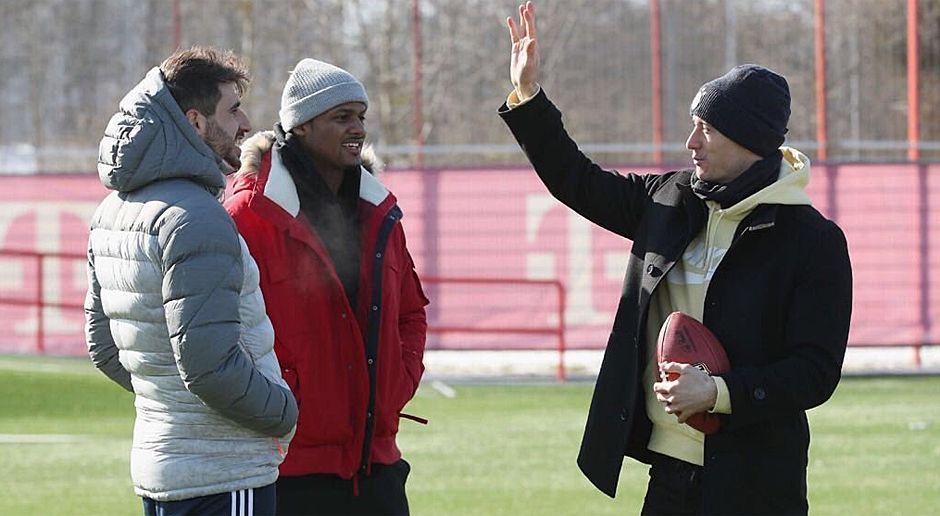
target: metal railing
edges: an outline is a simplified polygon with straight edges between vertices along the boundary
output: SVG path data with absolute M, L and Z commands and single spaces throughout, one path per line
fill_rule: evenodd
M 527 335 L 547 335 L 556 337 L 558 358 L 556 377 L 559 382 L 564 382 L 566 378 L 565 365 L 565 357 L 566 347 L 565 332 L 566 290 L 564 284 L 559 280 L 536 280 L 512 278 L 441 277 L 425 277 L 420 280 L 424 285 L 429 286 L 446 284 L 483 285 L 503 286 L 507 285 L 524 286 L 545 286 L 553 288 L 557 295 L 557 324 L 544 326 L 501 325 L 493 326 L 437 324 L 429 322 L 428 333 L 447 334 L 459 333 L 466 334 L 487 334 L 504 335 L 508 334 Z
M 36 272 L 32 297 L 15 297 L 0 295 L 0 305 L 35 307 L 37 324 L 34 337 L 36 353 L 42 354 L 46 353 L 45 316 L 46 308 L 61 308 L 83 310 L 83 304 L 63 302 L 47 299 L 45 290 L 45 264 L 48 259 L 79 260 L 86 260 L 84 255 L 73 253 L 56 253 L 14 250 L 0 250 L 0 258 L 18 258 L 28 260 L 33 260 L 36 266 Z
M 561 280 L 534 280 L 513 278 L 447 277 L 422 277 L 422 281 L 429 290 L 448 285 L 467 286 L 538 287 L 551 289 L 557 298 L 550 311 L 558 316 L 545 318 L 547 324 L 530 323 L 534 319 L 510 315 L 502 320 L 510 323 L 487 324 L 486 319 L 476 319 L 469 322 L 460 322 L 464 314 L 429 313 L 428 334 L 446 335 L 451 334 L 480 335 L 522 335 L 555 337 L 558 356 L 556 378 L 562 382 L 566 379 L 567 325 L 566 321 L 567 301 L 567 289 Z M 33 265 L 31 274 L 25 273 L 17 283 L 23 287 L 17 292 L 11 292 L 10 287 L 0 291 L 0 307 L 24 307 L 32 310 L 36 322 L 30 352 L 43 355 L 49 352 L 51 342 L 55 352 L 57 339 L 84 343 L 84 337 L 80 331 L 69 330 L 69 335 L 54 333 L 54 339 L 49 330 L 50 318 L 47 312 L 50 308 L 81 312 L 83 308 L 82 302 L 62 301 L 62 292 L 48 286 L 48 274 L 52 273 L 47 262 L 51 260 L 71 260 L 83 262 L 87 259 L 84 254 L 0 249 L 0 259 L 17 259 Z M 922 349 L 938 344 L 928 338 L 930 318 L 923 306 L 918 309 L 921 322 L 920 334 L 904 342 L 892 343 L 855 338 L 849 347 L 866 348 L 887 348 L 908 347 L 911 351 L 912 364 L 915 370 L 922 368 Z M 469 344 L 446 348 L 478 351 L 485 350 L 545 350 L 545 346 L 482 346 Z M 506 310 L 525 312 L 527 307 L 507 306 Z M 925 299 L 929 297 L 926 292 L 920 296 Z M 459 291 L 462 297 L 466 291 Z
M 434 277 L 426 277 L 421 280 L 427 286 L 454 285 L 466 285 L 539 286 L 552 288 L 557 293 L 557 324 L 544 326 L 500 325 L 496 326 L 429 323 L 428 333 L 447 334 L 543 335 L 556 337 L 558 358 L 556 378 L 561 382 L 565 381 L 565 353 L 566 349 L 565 330 L 566 289 L 560 280 L 536 280 L 505 278 Z M 30 261 L 35 264 L 35 273 L 32 278 L 23 278 L 23 284 L 32 291 L 30 295 L 16 296 L 0 294 L 0 306 L 19 306 L 35 308 L 36 326 L 33 349 L 36 354 L 46 354 L 46 318 L 45 313 L 47 308 L 57 308 L 83 310 L 83 304 L 76 302 L 63 302 L 49 297 L 57 297 L 57 293 L 46 293 L 46 262 L 50 259 L 75 260 L 83 261 L 87 259 L 85 255 L 74 253 L 58 253 L 12 250 L 0 250 L 0 258 L 13 258 Z M 76 334 L 76 339 L 80 341 L 84 338 Z

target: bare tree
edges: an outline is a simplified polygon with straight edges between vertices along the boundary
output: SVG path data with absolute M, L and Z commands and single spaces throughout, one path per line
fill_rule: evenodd
M 325 60 L 348 69 L 364 80 L 372 100 L 368 124 L 374 142 L 398 165 L 408 165 L 414 154 L 390 151 L 414 145 L 418 101 L 423 109 L 422 138 L 428 146 L 445 152 L 425 154 L 427 165 L 522 164 L 524 160 L 494 112 L 508 93 L 508 41 L 504 19 L 515 12 L 519 0 L 419 0 L 419 26 L 412 19 L 413 0 L 282 0 L 180 0 L 182 45 L 207 44 L 233 49 L 248 60 L 254 79 L 245 103 L 256 129 L 270 128 L 277 119 L 281 90 L 291 68 L 304 56 Z M 92 171 L 100 131 L 126 91 L 174 49 L 174 22 L 170 1 L 162 0 L 5 0 L 0 6 L 0 61 L 8 72 L 0 75 L 0 130 L 5 146 L 33 146 L 42 171 Z M 545 88 L 563 109 L 569 127 L 598 160 L 614 163 L 645 161 L 651 158 L 652 120 L 650 5 L 646 0 L 538 0 Z M 667 161 L 686 161 L 683 144 L 688 130 L 688 103 L 701 83 L 725 72 L 732 63 L 758 62 L 782 72 L 790 81 L 794 102 L 788 139 L 805 146 L 812 155 L 816 126 L 812 0 L 661 0 L 662 102 Z M 826 7 L 828 129 L 831 159 L 904 158 L 907 119 L 906 2 L 899 0 L 827 0 Z M 928 87 L 940 77 L 940 0 L 920 1 L 920 140 L 936 143 L 940 138 L 940 89 Z M 423 42 L 421 100 L 415 100 L 415 34 Z M 940 150 L 927 150 L 922 155 L 935 158 Z

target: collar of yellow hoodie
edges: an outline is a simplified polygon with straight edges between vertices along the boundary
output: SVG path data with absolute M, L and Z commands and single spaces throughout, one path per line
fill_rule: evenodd
M 805 190 L 809 182 L 810 172 L 810 159 L 803 153 L 793 148 L 784 146 L 780 148 L 783 157 L 781 163 L 778 179 L 770 185 L 735 204 L 725 209 L 709 210 L 720 212 L 722 216 L 733 219 L 742 218 L 760 204 L 805 205 L 813 205 Z

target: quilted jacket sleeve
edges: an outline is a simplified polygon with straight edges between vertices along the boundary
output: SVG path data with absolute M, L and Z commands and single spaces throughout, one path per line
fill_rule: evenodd
M 93 364 L 109 378 L 128 391 L 133 392 L 130 374 L 120 363 L 118 349 L 115 344 L 110 327 L 110 320 L 104 312 L 101 299 L 101 288 L 96 275 L 94 264 L 94 257 L 89 249 L 87 270 L 88 278 L 88 290 L 86 296 L 84 308 L 85 316 L 85 335 L 88 352 Z
M 252 365 L 238 345 L 240 328 L 239 313 L 239 297 L 243 279 L 243 267 L 239 242 L 234 224 L 220 205 L 212 204 L 204 208 L 176 211 L 160 232 L 164 271 L 162 291 L 169 336 L 177 364 L 185 386 L 208 406 L 241 425 L 270 436 L 282 436 L 288 433 L 296 423 L 297 411 L 296 401 L 288 390 L 272 383 Z

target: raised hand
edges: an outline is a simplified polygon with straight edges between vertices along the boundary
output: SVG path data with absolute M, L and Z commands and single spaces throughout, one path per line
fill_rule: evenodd
M 507 19 L 512 45 L 511 52 L 510 77 L 517 94 L 521 98 L 528 98 L 534 95 L 538 89 L 539 55 L 537 46 L 536 35 L 534 5 L 530 0 L 519 6 L 520 21 L 518 26 L 510 15 Z

